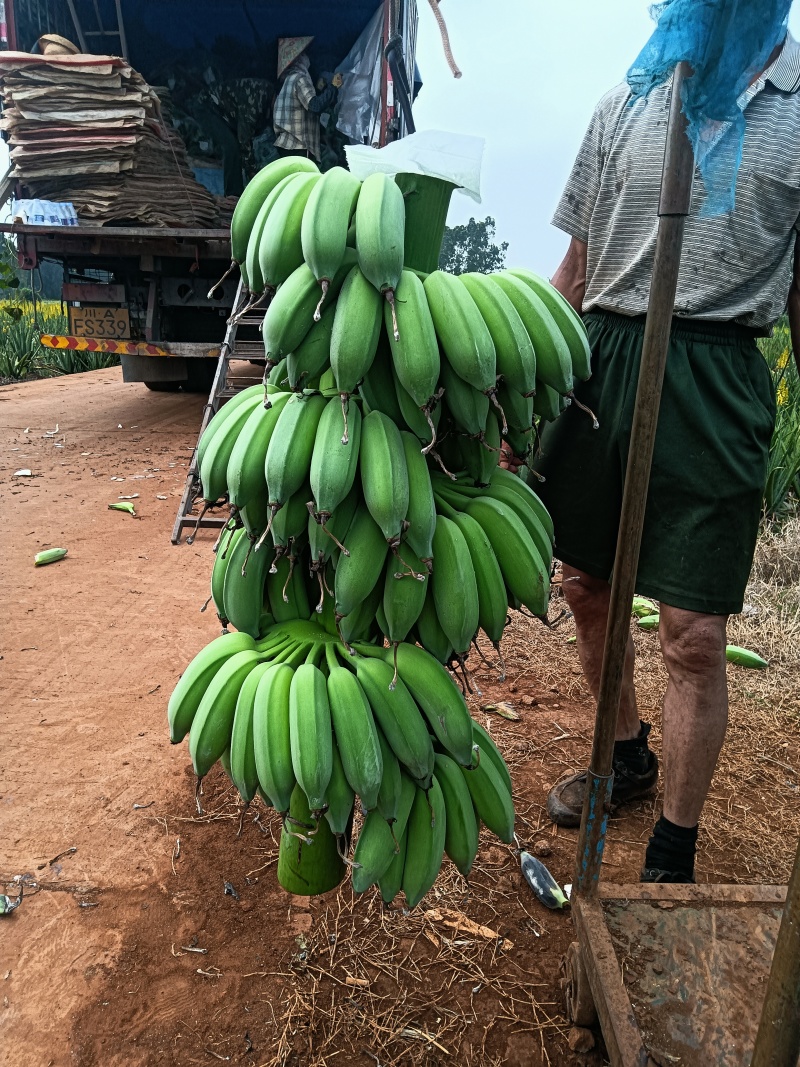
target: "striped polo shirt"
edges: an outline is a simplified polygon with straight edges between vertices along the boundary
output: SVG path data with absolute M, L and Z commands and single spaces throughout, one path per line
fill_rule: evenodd
M 766 331 L 785 310 L 792 277 L 794 251 L 800 218 L 800 45 L 788 35 L 778 58 L 739 98 L 745 116 L 746 130 L 732 213 L 701 219 L 700 209 L 704 193 L 700 173 L 695 171 L 690 214 L 687 218 L 675 306 L 675 316 L 733 322 Z M 587 281 L 583 310 L 602 309 L 635 316 L 647 311 L 658 224 L 658 208 L 672 79 L 653 89 L 647 98 L 630 103 L 632 94 L 626 82 L 609 91 L 598 104 L 553 219 L 553 225 L 587 244 Z

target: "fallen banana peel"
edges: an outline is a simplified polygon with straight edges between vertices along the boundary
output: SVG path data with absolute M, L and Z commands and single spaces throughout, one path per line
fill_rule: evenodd
M 116 502 L 108 505 L 108 509 L 125 512 L 135 517 L 135 509 L 133 503 L 122 501 L 124 502 Z
M 513 942 L 499 934 L 489 927 L 477 923 L 457 911 L 436 908 L 427 910 L 424 914 L 425 918 L 452 928 L 457 933 L 466 933 L 492 941 L 501 941 L 504 949 L 509 950 L 514 947 Z
M 552 910 L 559 910 L 569 905 L 570 901 L 545 865 L 537 858 L 525 850 L 520 849 L 519 856 L 522 873 L 537 899 L 548 908 Z
M 65 548 L 51 548 L 37 553 L 34 559 L 35 566 L 42 566 L 59 561 L 67 555 L 68 550 Z
M 769 665 L 767 660 L 766 660 L 756 653 L 740 646 L 732 645 L 727 645 L 725 654 L 728 661 L 738 665 L 754 669 L 765 669 Z
M 494 713 L 507 720 L 512 721 L 520 721 L 520 716 L 515 710 L 512 704 L 506 701 L 501 701 L 493 704 L 482 705 L 482 710 L 487 713 Z

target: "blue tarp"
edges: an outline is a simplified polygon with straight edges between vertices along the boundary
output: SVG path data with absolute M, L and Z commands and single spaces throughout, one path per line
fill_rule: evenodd
M 628 72 L 627 80 L 635 96 L 645 95 L 656 85 L 664 82 L 679 61 L 688 60 L 695 73 L 684 83 L 683 108 L 688 120 L 690 137 L 706 193 L 701 211 L 703 215 L 718 215 L 731 210 L 734 204 L 736 177 L 740 163 L 745 129 L 744 115 L 737 101 L 751 82 L 763 69 L 772 51 L 785 35 L 791 0 L 665 0 L 649 9 L 658 23 L 652 36 Z

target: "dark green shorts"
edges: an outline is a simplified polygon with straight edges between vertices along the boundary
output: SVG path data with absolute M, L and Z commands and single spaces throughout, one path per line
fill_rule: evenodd
M 661 404 L 636 585 L 637 592 L 679 608 L 713 614 L 741 612 L 755 547 L 775 411 L 772 379 L 751 332 L 730 324 L 694 322 L 673 325 Z M 576 387 L 576 396 L 596 413 L 601 427 L 593 431 L 590 418 L 573 404 L 545 430 L 535 467 L 547 480 L 537 487 L 554 520 L 557 558 L 595 577 L 610 579 L 614 558 L 645 320 L 592 311 L 585 319 L 592 350 L 592 378 Z

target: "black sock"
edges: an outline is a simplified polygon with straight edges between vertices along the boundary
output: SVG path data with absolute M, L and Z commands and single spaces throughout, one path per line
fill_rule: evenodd
M 648 745 L 648 738 L 651 728 L 650 724 L 640 721 L 640 732 L 637 737 L 620 741 L 614 741 L 614 761 L 620 760 L 630 770 L 638 774 L 644 774 L 650 766 L 651 755 Z
M 656 824 L 646 850 L 645 867 L 683 874 L 694 878 L 694 862 L 698 829 L 697 825 L 689 828 L 680 826 L 669 821 L 662 815 Z

